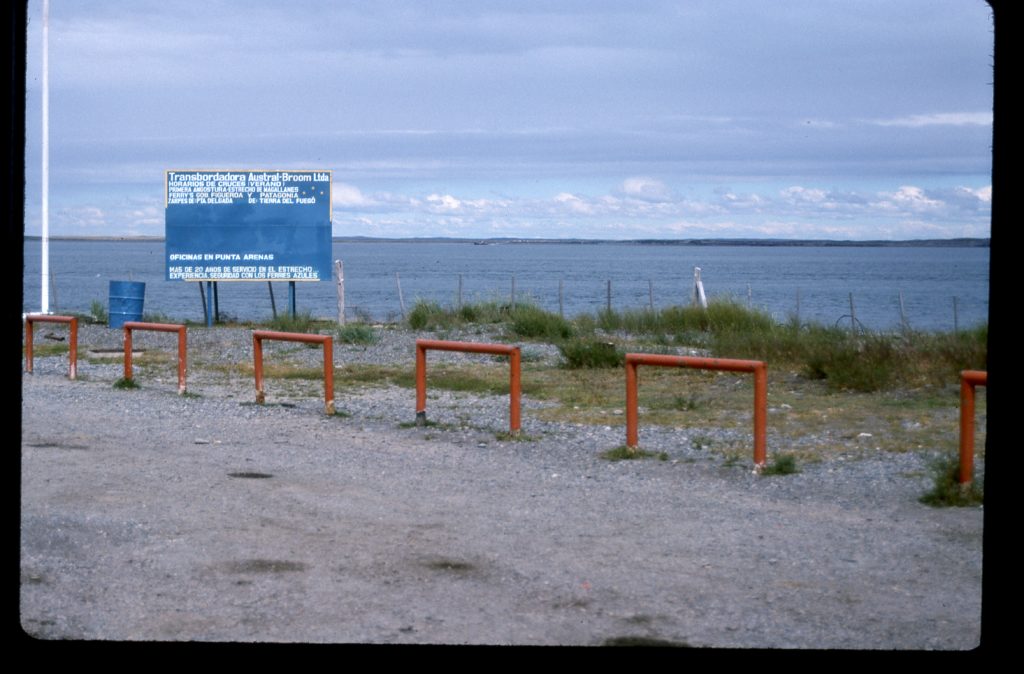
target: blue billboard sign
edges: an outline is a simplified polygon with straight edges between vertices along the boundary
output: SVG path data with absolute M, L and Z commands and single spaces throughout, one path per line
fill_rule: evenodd
M 167 280 L 195 281 L 317 281 L 331 279 L 331 172 L 316 170 L 285 171 L 167 170 L 165 178 L 165 247 Z

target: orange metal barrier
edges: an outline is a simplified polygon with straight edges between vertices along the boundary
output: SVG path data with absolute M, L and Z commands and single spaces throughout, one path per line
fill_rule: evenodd
M 639 365 L 645 365 L 669 367 L 681 367 L 741 372 L 750 372 L 754 374 L 754 460 L 755 468 L 760 469 L 766 464 L 767 377 L 766 363 L 759 361 L 630 353 L 625 355 L 626 379 L 626 406 L 627 446 L 636 447 L 638 443 L 638 398 L 637 369 Z
M 987 386 L 987 371 L 966 370 L 961 372 L 960 403 L 959 478 L 959 483 L 963 485 L 969 484 L 973 480 L 974 442 L 975 386 Z
M 164 332 L 176 332 L 178 336 L 178 394 L 182 396 L 185 392 L 187 350 L 186 341 L 186 326 L 179 324 L 167 324 L 143 322 L 134 322 L 128 321 L 123 324 L 124 334 L 124 380 L 131 380 L 133 375 L 132 360 L 132 330 L 142 330 Z
M 331 336 L 301 333 L 290 333 L 270 331 L 253 331 L 255 383 L 256 389 L 256 403 L 261 404 L 265 403 L 263 368 L 262 340 L 290 341 L 294 342 L 322 344 L 323 348 L 325 399 L 325 410 L 328 415 L 332 415 L 336 412 L 334 407 L 333 358 L 333 341 Z
M 437 350 L 492 354 L 509 356 L 510 368 L 510 433 L 517 436 L 520 430 L 521 413 L 520 409 L 521 387 L 521 353 L 519 347 L 507 345 L 452 341 L 417 339 L 416 344 L 416 423 L 422 425 L 426 420 L 426 353 L 428 349 Z
M 33 367 L 33 324 L 37 322 L 66 323 L 70 325 L 69 350 L 69 379 L 76 380 L 77 370 L 77 353 L 78 319 L 74 317 L 69 316 L 38 314 L 26 314 L 25 319 L 26 332 L 25 339 L 26 363 L 26 372 L 32 373 Z

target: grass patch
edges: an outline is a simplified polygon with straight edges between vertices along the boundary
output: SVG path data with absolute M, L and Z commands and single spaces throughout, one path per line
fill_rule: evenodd
M 598 340 L 591 338 L 577 338 L 559 345 L 559 350 L 563 358 L 563 366 L 568 369 L 601 368 L 614 368 L 621 367 L 624 363 L 625 353 L 612 342 Z
M 421 300 L 417 301 L 408 315 L 407 320 L 410 327 L 415 330 L 423 330 L 429 327 L 435 327 L 439 324 L 448 320 L 445 312 L 438 303 Z
M 599 329 L 608 332 L 626 332 L 646 344 L 652 342 L 663 347 L 673 343 L 709 349 L 716 357 L 765 360 L 775 369 L 780 366 L 798 371 L 808 379 L 825 381 L 829 389 L 868 392 L 890 390 L 910 386 L 939 386 L 957 381 L 962 369 L 987 369 L 987 324 L 953 333 L 911 333 L 891 334 L 862 331 L 855 334 L 844 328 L 776 321 L 768 314 L 727 298 L 711 302 L 706 310 L 696 307 L 668 307 L 660 310 L 602 311 L 593 316 L 581 316 L 576 319 L 577 334 L 592 334 Z
M 761 471 L 761 475 L 765 476 L 774 475 L 785 475 L 794 474 L 800 472 L 795 456 L 791 454 L 780 454 L 773 458 L 773 460 Z
M 558 345 L 568 369 L 622 366 L 622 352 L 600 335 L 613 332 L 629 334 L 641 347 L 667 353 L 673 344 L 707 349 L 716 357 L 765 360 L 775 369 L 795 370 L 807 379 L 825 382 L 830 391 L 884 391 L 910 386 L 933 386 L 956 382 L 961 369 L 987 369 L 987 325 L 952 333 L 915 333 L 888 334 L 863 331 L 853 334 L 845 328 L 777 321 L 764 311 L 753 309 L 731 298 L 713 300 L 707 308 L 674 306 L 655 310 L 602 311 L 578 316 L 571 322 L 528 302 L 516 304 L 489 302 L 468 304 L 456 309 L 423 300 L 417 302 L 407 319 L 413 329 L 445 331 L 481 324 L 504 324 L 509 334 L 524 339 L 539 339 Z
M 419 428 L 424 429 L 431 428 L 444 431 L 461 431 L 470 428 L 468 422 L 454 423 L 439 422 L 431 419 L 417 419 L 419 420 L 404 422 L 399 422 L 398 428 L 407 429 Z M 423 437 L 428 440 L 436 438 L 433 434 L 427 433 Z
M 738 453 L 733 452 L 726 455 L 722 465 L 724 467 L 730 468 L 744 465 L 746 457 Z
M 106 308 L 102 302 L 98 300 L 93 300 L 90 305 L 90 317 L 93 322 L 103 324 L 108 323 L 109 319 L 109 316 Z
M 499 323 L 508 320 L 510 309 L 509 305 L 502 305 L 495 303 L 481 303 L 464 305 L 460 308 L 442 307 L 439 303 L 420 299 L 415 303 L 406 320 L 413 330 L 449 330 L 469 324 L 488 323 Z
M 438 422 L 428 419 L 414 420 L 416 421 L 400 422 L 398 425 L 399 428 L 406 429 L 420 427 L 442 427 Z
M 967 507 L 981 505 L 983 501 L 983 483 L 977 478 L 968 485 L 960 485 L 959 480 L 959 459 L 957 454 L 948 454 L 932 461 L 930 466 L 933 480 L 933 488 L 919 498 L 919 502 L 935 507 Z
M 443 307 L 435 301 L 418 300 L 408 315 L 407 321 L 410 327 L 416 330 L 446 331 L 473 325 L 488 324 L 493 325 L 504 324 L 511 335 L 526 339 L 538 339 L 556 342 L 571 337 L 574 331 L 572 325 L 559 315 L 547 311 L 529 302 L 519 302 L 514 306 L 508 303 L 482 302 L 467 304 L 457 308 Z
M 268 379 L 285 379 L 314 380 L 323 380 L 324 376 L 324 371 L 322 367 L 303 367 L 292 365 L 285 363 L 274 363 L 270 364 L 264 363 L 264 377 Z
M 114 382 L 113 388 L 121 390 L 132 390 L 140 388 L 139 384 L 133 379 L 128 379 L 123 377 Z
M 34 358 L 50 357 L 67 354 L 71 351 L 69 345 L 65 343 L 49 344 L 38 344 L 34 342 L 32 350 Z
M 453 391 L 500 395 L 509 395 L 509 383 L 506 376 L 498 378 L 486 376 L 486 371 L 479 372 L 475 370 L 456 369 L 436 367 L 432 370 L 428 369 L 427 378 L 428 389 L 432 387 Z
M 667 453 L 663 452 L 658 453 L 637 448 L 632 448 L 626 445 L 621 445 L 617 447 L 600 453 L 598 457 L 610 461 L 635 460 L 642 459 L 655 458 L 661 461 L 667 461 L 669 457 Z
M 541 339 L 556 342 L 570 338 L 574 332 L 570 323 L 560 316 L 531 304 L 518 304 L 510 313 L 511 323 L 509 327 L 511 333 L 519 337 L 529 339 Z
M 493 364 L 460 365 L 440 364 L 429 365 L 427 369 L 427 390 L 440 389 L 459 392 L 508 396 L 509 392 L 509 378 L 507 358 L 503 358 Z M 393 385 L 409 388 L 415 387 L 415 369 L 410 367 L 358 364 L 351 364 L 335 369 L 335 381 L 339 388 L 355 385 Z M 523 378 L 521 389 L 524 394 L 540 393 L 540 383 Z
M 358 385 L 373 385 L 380 386 L 393 385 L 410 388 L 415 386 L 415 370 L 411 367 L 363 364 L 349 364 L 335 369 L 335 380 L 337 388 L 346 388 Z
M 693 394 L 671 394 L 659 398 L 652 402 L 651 406 L 655 408 L 673 410 L 681 412 L 690 412 L 702 409 L 705 405 L 705 401 Z
M 744 332 L 722 332 L 711 335 L 710 348 L 717 357 L 752 358 L 796 368 L 808 379 L 825 381 L 829 389 L 871 392 L 918 386 L 935 386 L 958 381 L 961 369 L 987 369 L 987 325 L 956 333 L 927 333 L 887 334 L 864 331 L 854 335 L 845 329 L 790 323 L 784 325 L 776 324 L 767 329 Z
M 694 449 L 701 450 L 710 448 L 713 442 L 713 437 L 703 434 L 695 435 L 691 440 L 691 445 Z
M 673 306 L 655 310 L 599 311 L 592 326 L 607 331 L 623 331 L 636 335 L 647 335 L 666 345 L 670 342 L 703 344 L 708 334 L 747 333 L 768 330 L 776 322 L 765 312 L 749 308 L 732 299 L 726 298 L 711 302 L 706 309 L 693 306 Z
M 176 324 L 178 323 L 165 314 L 158 312 L 146 313 L 142 316 L 142 322 L 156 323 L 161 324 Z
M 336 332 L 336 338 L 339 343 L 350 344 L 368 345 L 374 343 L 378 340 L 378 336 L 375 330 L 370 326 L 363 323 L 349 323 L 344 326 L 340 326 Z
M 538 437 L 525 434 L 521 432 L 516 434 L 511 433 L 510 431 L 495 432 L 495 440 L 502 442 L 533 442 L 539 439 Z
M 280 314 L 265 323 L 266 327 L 272 330 L 281 332 L 302 333 L 316 333 L 320 328 L 334 324 L 332 322 L 314 318 L 309 311 L 298 312 L 294 317 L 288 313 Z

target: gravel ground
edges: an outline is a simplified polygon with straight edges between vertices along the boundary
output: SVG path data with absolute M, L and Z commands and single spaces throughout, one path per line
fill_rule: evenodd
M 916 501 L 929 486 L 926 455 L 853 453 L 802 466 L 799 474 L 769 477 L 695 446 L 687 429 L 642 427 L 643 448 L 668 454 L 668 460 L 609 462 L 597 454 L 623 443 L 624 428 L 541 422 L 530 412 L 544 403 L 523 398 L 523 441 L 501 440 L 508 423 L 507 397 L 430 391 L 427 416 L 439 426 L 414 428 L 414 391 L 392 386 L 337 392 L 338 416 L 327 418 L 310 382 L 268 381 L 266 406 L 254 405 L 253 380 L 210 369 L 208 364 L 252 361 L 249 330 L 220 328 L 190 331 L 189 396 L 177 396 L 174 378 L 138 379 L 142 389 L 113 390 L 121 364 L 79 362 L 79 382 L 66 380 L 67 357 L 37 357 L 33 374 L 22 377 L 21 625 L 32 636 L 44 639 L 598 645 L 623 640 L 732 648 L 971 649 L 980 643 L 983 514 L 980 508 L 933 509 Z M 385 329 L 374 346 L 335 345 L 335 363 L 413 363 L 413 332 Z M 82 350 L 120 349 L 121 331 L 83 325 Z M 274 342 L 266 354 L 320 364 L 320 350 Z M 140 332 L 135 348 L 173 351 L 173 336 Z M 553 348 L 528 344 L 523 358 L 556 362 Z M 706 428 L 699 433 L 718 442 L 734 440 L 737 430 Z M 482 357 L 431 352 L 430 362 Z M 39 326 L 37 345 L 64 332 Z M 490 335 L 452 333 L 444 337 L 486 341 Z

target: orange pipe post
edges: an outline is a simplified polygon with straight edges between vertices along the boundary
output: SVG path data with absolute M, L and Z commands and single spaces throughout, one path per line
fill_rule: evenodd
M 178 395 L 183 395 L 186 391 L 187 343 L 187 337 L 186 326 L 181 324 L 168 324 L 128 321 L 123 324 L 124 334 L 124 377 L 127 381 L 133 378 L 132 355 L 132 330 L 138 330 L 177 333 L 178 337 Z
M 123 344 L 124 358 L 124 371 L 123 378 L 126 380 L 131 380 L 133 371 L 132 356 L 133 351 L 132 340 L 132 333 L 127 321 L 123 326 L 124 330 Z
M 426 347 L 421 340 L 417 340 L 416 345 L 416 371 L 415 375 L 416 383 L 416 425 L 423 427 L 426 423 Z
M 263 382 L 263 366 L 262 341 L 258 335 L 254 331 L 253 336 L 254 362 L 254 369 L 256 393 L 256 403 L 262 405 L 265 401 L 265 396 Z
M 626 381 L 626 445 L 634 449 L 638 444 L 638 366 L 643 365 L 667 367 L 677 367 L 754 373 L 754 446 L 753 457 L 756 470 L 762 468 L 766 463 L 767 395 L 767 365 L 761 361 L 630 353 L 625 355 Z
M 630 358 L 633 354 L 628 354 L 625 360 L 626 376 L 626 443 L 628 447 L 635 448 L 638 444 L 638 374 L 637 370 L 638 364 L 635 359 Z
M 509 354 L 510 364 L 510 433 L 513 435 L 518 435 L 521 427 L 521 353 L 519 348 L 515 347 Z
M 26 314 L 25 319 L 26 332 L 25 339 L 26 361 L 26 372 L 31 373 L 33 369 L 33 339 L 34 323 L 38 322 L 61 323 L 69 324 L 69 379 L 75 380 L 77 375 L 77 353 L 78 319 L 70 316 L 39 314 Z
M 271 331 L 253 331 L 254 355 L 254 368 L 256 392 L 256 402 L 262 405 L 265 401 L 262 345 L 262 340 L 290 341 L 295 342 L 319 344 L 323 346 L 325 400 L 325 413 L 332 416 L 335 412 L 334 399 L 333 361 L 333 340 L 331 336 L 302 333 L 290 333 Z
M 975 410 L 975 386 L 987 386 L 987 371 L 966 370 L 961 372 L 960 399 L 959 477 L 959 483 L 965 487 L 973 481 Z
M 334 380 L 333 339 L 328 336 L 326 340 L 322 343 L 324 367 L 325 410 L 325 414 L 333 416 L 335 414 L 334 397 Z
M 509 345 L 453 341 L 418 339 L 416 345 L 416 425 L 426 425 L 426 350 L 436 350 L 503 355 L 509 356 L 510 370 L 510 433 L 518 436 L 521 426 L 521 351 L 519 347 Z

